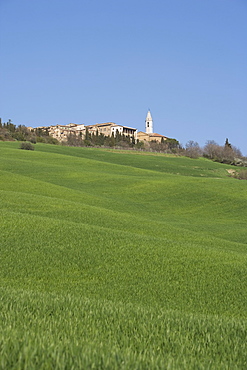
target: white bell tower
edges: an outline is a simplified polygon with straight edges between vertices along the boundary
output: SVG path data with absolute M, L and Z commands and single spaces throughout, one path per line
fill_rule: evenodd
M 145 122 L 146 122 L 146 133 L 149 134 L 153 133 L 153 121 L 150 110 L 148 110 L 148 111 Z

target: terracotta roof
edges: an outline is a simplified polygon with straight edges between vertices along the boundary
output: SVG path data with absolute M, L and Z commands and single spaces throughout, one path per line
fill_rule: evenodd
M 106 123 L 98 123 L 94 125 L 90 125 L 93 126 L 103 126 L 116 125 L 116 124 L 112 122 L 108 122 Z
M 160 137 L 163 138 L 161 137 L 167 138 L 165 136 L 160 134 L 154 133 L 147 133 L 140 131 L 139 130 L 138 134 L 142 134 L 146 135 L 150 137 Z
M 154 133 L 150 134 L 149 135 L 149 136 L 154 137 L 165 137 L 165 136 L 160 134 Z

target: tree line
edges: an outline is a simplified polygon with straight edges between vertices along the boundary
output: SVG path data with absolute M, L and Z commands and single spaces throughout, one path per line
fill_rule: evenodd
M 227 137 L 224 145 L 219 145 L 213 140 L 208 140 L 202 149 L 197 142 L 191 141 L 187 142 L 183 151 L 185 156 L 192 158 L 197 158 L 202 156 L 211 160 L 222 163 L 230 164 L 232 165 L 247 166 L 247 159 L 242 155 L 241 151 L 230 143 Z
M 48 130 L 43 130 L 40 128 L 30 130 L 24 125 L 14 125 L 10 119 L 6 122 L 2 122 L 1 117 L 0 120 L 0 141 L 24 141 L 22 142 L 28 141 L 34 144 L 38 142 L 40 142 L 52 144 L 58 144 L 57 140 L 50 136 Z

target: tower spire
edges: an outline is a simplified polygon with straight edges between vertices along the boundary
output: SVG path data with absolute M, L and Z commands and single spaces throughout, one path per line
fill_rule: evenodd
M 146 133 L 148 134 L 153 133 L 153 120 L 151 114 L 150 109 L 149 109 L 147 114 L 145 122 L 146 122 Z

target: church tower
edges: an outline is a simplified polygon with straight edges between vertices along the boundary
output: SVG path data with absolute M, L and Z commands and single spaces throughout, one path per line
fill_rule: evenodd
M 149 134 L 153 133 L 153 121 L 150 110 L 148 110 L 148 111 L 145 122 L 146 122 L 146 133 Z

